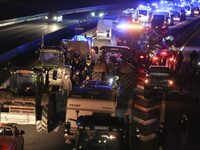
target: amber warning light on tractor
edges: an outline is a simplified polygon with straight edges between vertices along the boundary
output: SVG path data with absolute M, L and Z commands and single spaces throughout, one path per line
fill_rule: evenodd
M 117 27 L 117 28 L 125 30 L 128 29 L 143 29 L 143 26 L 140 24 L 134 23 L 136 24 L 119 24 Z

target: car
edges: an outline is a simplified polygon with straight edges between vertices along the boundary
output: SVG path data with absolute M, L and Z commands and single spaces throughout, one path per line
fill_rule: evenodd
M 59 23 L 63 22 L 63 16 L 58 12 L 49 12 L 47 16 L 45 16 L 45 19 L 49 22 Z
M 2 150 L 6 149 L 4 150 L 23 150 L 24 148 L 24 139 L 23 134 L 25 134 L 25 132 L 23 130 L 19 131 L 17 127 L 13 124 L 0 124 L 0 149 Z
M 151 94 L 153 92 L 160 92 L 169 91 L 173 89 L 173 85 L 174 83 L 173 76 L 172 78 L 173 73 L 171 69 L 165 66 L 158 66 L 152 65 L 144 72 L 146 72 L 146 76 L 144 82 L 144 95 L 147 99 Z

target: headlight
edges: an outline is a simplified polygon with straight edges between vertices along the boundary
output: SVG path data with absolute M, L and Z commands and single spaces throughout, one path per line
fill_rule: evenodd
M 57 16 L 55 16 L 54 15 L 53 20 L 57 20 Z
M 45 16 L 45 19 L 48 19 L 48 16 Z
M 114 83 L 113 82 L 113 78 L 110 78 L 109 81 L 110 84 Z
M 91 15 L 93 17 L 95 17 L 95 12 L 92 12 Z
M 102 11 L 100 14 L 99 12 L 99 16 L 100 18 L 104 16 L 104 13 Z
M 200 62 L 199 61 L 197 65 L 200 66 Z

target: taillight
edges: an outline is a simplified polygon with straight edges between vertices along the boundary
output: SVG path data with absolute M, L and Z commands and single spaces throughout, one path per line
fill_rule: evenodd
M 168 80 L 169 85 L 172 86 L 173 85 L 173 81 L 172 80 Z
M 144 83 L 147 84 L 149 83 L 149 80 L 147 79 L 145 79 Z
M 142 55 L 141 54 L 140 59 L 144 59 L 144 56 Z
M 158 57 L 153 57 L 153 60 L 158 60 Z
M 161 52 L 161 56 L 166 56 L 166 52 Z
M 169 61 L 174 61 L 174 58 L 169 58 Z

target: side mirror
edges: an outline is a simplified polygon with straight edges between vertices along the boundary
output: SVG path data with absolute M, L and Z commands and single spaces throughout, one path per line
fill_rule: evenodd
M 22 130 L 20 132 L 21 135 L 25 134 L 25 132 L 26 131 Z

